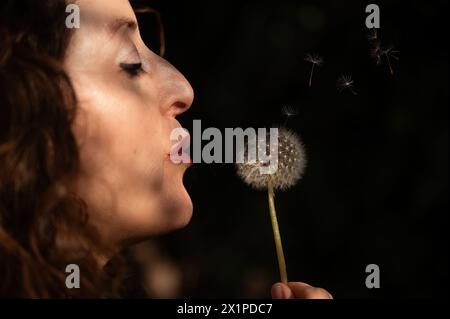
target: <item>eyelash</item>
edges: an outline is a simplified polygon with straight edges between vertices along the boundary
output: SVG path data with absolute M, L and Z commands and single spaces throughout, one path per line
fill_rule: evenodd
M 143 70 L 142 67 L 142 63 L 134 63 L 130 64 L 126 63 L 121 63 L 120 66 L 128 75 L 132 77 L 136 77 L 140 75 L 140 74 Z

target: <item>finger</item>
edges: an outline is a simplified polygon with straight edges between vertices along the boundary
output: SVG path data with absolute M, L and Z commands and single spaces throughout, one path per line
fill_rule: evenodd
M 271 294 L 273 299 L 294 299 L 294 294 L 288 285 L 287 285 L 283 283 L 277 283 L 273 285 L 271 289 Z
M 315 287 L 313 287 L 305 283 L 299 282 L 289 282 L 288 285 L 291 289 L 294 294 L 296 299 L 333 299 L 332 295 L 324 289 Z

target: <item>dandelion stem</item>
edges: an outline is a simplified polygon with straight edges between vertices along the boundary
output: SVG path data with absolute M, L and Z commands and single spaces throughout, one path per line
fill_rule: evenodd
M 281 238 L 277 219 L 274 201 L 274 193 L 272 184 L 269 181 L 268 188 L 268 198 L 269 208 L 272 226 L 275 243 L 278 262 L 281 280 L 284 284 L 288 282 L 286 267 L 285 259 L 283 251 Z
M 312 85 L 312 80 L 314 69 L 315 64 L 313 62 L 312 65 L 309 81 L 309 85 L 310 89 Z

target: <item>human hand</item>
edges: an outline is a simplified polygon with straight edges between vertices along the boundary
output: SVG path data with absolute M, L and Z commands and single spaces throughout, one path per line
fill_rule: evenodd
M 324 289 L 312 286 L 302 282 L 290 282 L 286 284 L 280 282 L 273 285 L 271 289 L 271 294 L 273 299 L 333 299 L 332 295 Z

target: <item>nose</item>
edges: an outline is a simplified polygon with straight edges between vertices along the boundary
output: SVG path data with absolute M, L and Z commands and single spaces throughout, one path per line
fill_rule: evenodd
M 192 87 L 188 81 L 177 69 L 164 59 L 160 58 L 160 72 L 161 77 L 160 81 L 161 87 L 161 92 L 163 97 L 163 101 L 162 105 L 163 109 L 163 113 L 169 116 L 175 117 L 187 111 L 192 105 L 194 97 L 194 92 Z

